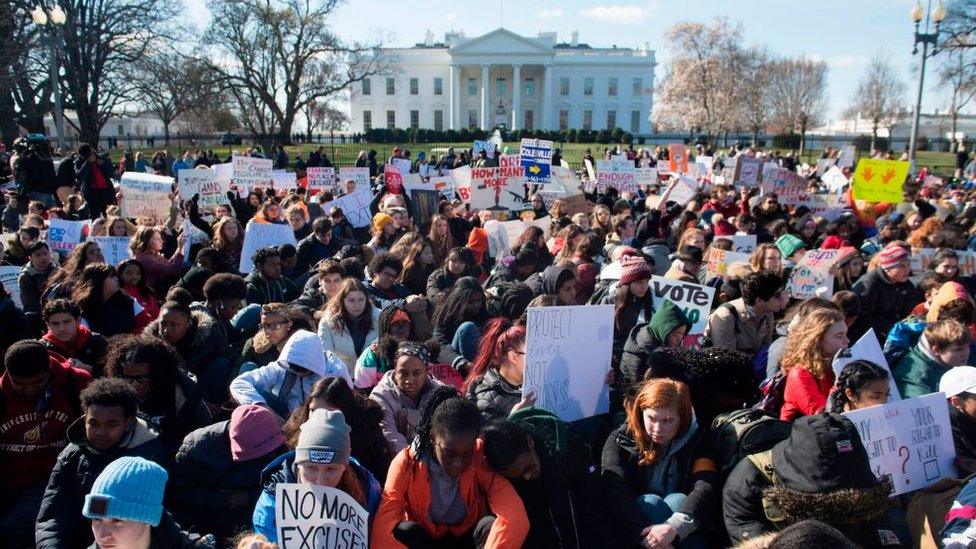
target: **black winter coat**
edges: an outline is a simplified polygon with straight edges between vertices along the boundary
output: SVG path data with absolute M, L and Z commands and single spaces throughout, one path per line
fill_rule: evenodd
M 509 416 L 512 409 L 522 398 L 522 392 L 521 387 L 516 387 L 503 378 L 497 369 L 489 368 L 483 377 L 469 387 L 466 398 L 476 404 L 486 422 L 495 419 L 503 419 Z
M 183 531 L 181 527 L 168 512 L 164 511 L 159 525 L 151 528 L 149 549 L 208 549 L 217 547 L 212 538 L 201 538 Z M 100 549 L 96 542 L 87 549 Z
M 854 283 L 852 289 L 860 299 L 860 315 L 851 330 L 850 337 L 855 340 L 865 333 L 868 329 L 873 328 L 876 336 L 882 345 L 894 324 L 907 317 L 915 306 L 925 298 L 911 281 L 900 283 L 892 283 L 879 267 L 867 273 Z
M 175 453 L 188 433 L 198 428 L 212 424 L 212 416 L 203 399 L 203 393 L 198 387 L 195 381 L 180 369 L 177 373 L 172 410 L 150 408 L 150 404 L 140 405 L 140 413 L 160 434 L 161 439 L 171 455 Z

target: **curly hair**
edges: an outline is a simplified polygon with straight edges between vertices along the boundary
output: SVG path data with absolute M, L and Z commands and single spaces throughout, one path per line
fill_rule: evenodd
M 150 386 L 152 391 L 147 401 L 142 404 L 149 409 L 175 411 L 175 388 L 179 372 L 183 365 L 183 360 L 176 349 L 160 338 L 146 334 L 132 335 L 127 334 L 110 338 L 105 365 L 105 375 L 110 378 L 125 378 L 124 369 L 125 364 L 142 363 L 149 365 Z
M 46 283 L 46 288 L 52 288 L 60 284 L 65 285 L 65 289 L 68 294 L 80 278 L 83 270 L 87 265 L 87 254 L 90 249 L 94 248 L 98 249 L 98 245 L 94 242 L 89 241 L 80 244 L 71 252 L 61 269 L 57 269 L 48 279 Z
M 829 369 L 832 358 L 822 356 L 820 350 L 820 344 L 828 329 L 835 323 L 844 321 L 843 315 L 835 306 L 828 308 L 819 308 L 812 311 L 803 318 L 803 322 L 795 326 L 787 337 L 786 347 L 781 360 L 781 367 L 785 373 L 796 366 L 802 368 L 818 379 L 823 377 Z
M 212 247 L 217 250 L 226 253 L 231 252 L 239 255 L 241 251 L 243 243 L 244 228 L 238 220 L 232 217 L 224 217 L 217 222 L 213 228 Z M 224 234 L 224 227 L 231 224 L 237 225 L 238 231 L 238 236 L 232 241 L 228 240 Z

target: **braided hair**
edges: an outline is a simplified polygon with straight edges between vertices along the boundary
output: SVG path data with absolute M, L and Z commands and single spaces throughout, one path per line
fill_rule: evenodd
M 433 442 L 432 438 L 435 433 L 472 433 L 477 434 L 481 428 L 481 416 L 475 404 L 468 400 L 461 398 L 453 387 L 447 386 L 440 386 L 434 389 L 421 409 L 421 416 L 416 429 L 416 456 L 418 460 L 433 455 Z
M 866 360 L 855 360 L 845 365 L 837 378 L 835 386 L 828 399 L 828 411 L 836 413 L 843 413 L 851 402 L 845 390 L 850 389 L 853 394 L 857 395 L 870 383 L 880 380 L 888 380 L 889 376 L 888 371 L 874 363 Z

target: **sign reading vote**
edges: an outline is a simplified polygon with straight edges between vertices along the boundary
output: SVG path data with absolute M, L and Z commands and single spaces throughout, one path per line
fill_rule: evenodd
M 692 328 L 685 337 L 684 346 L 697 349 L 702 346 L 703 335 L 707 322 L 714 296 L 715 288 L 707 286 L 674 280 L 654 275 L 652 279 L 652 304 L 655 310 L 659 309 L 665 301 L 671 301 L 681 309 L 692 324 Z
M 613 336 L 613 305 L 592 306 L 530 307 L 527 311 L 524 379 L 522 387 L 523 395 L 535 394 L 536 406 L 548 410 L 568 422 L 574 421 L 609 411 L 609 391 L 605 380 L 610 367 Z
M 855 171 L 852 186 L 854 199 L 872 202 L 885 202 L 898 203 L 903 199 L 903 186 L 909 171 L 910 164 L 906 161 L 900 161 L 876 159 L 861 159 L 858 163 Z
M 860 409 L 844 413 L 857 429 L 868 455 L 871 468 L 879 478 L 890 476 L 893 484 L 895 496 L 930 486 L 947 477 L 955 478 L 956 471 L 954 466 L 955 452 L 945 393 L 934 393 L 919 397 L 893 402 L 883 405 Z
M 275 520 L 278 548 L 283 549 L 332 549 L 341 547 L 348 549 L 368 549 L 369 514 L 352 496 L 339 489 L 309 484 L 278 483 L 275 488 Z
M 551 178 L 550 173 L 551 161 L 553 150 L 553 142 L 544 140 L 534 139 L 522 139 L 520 143 L 520 156 L 525 178 L 528 183 L 548 183 Z

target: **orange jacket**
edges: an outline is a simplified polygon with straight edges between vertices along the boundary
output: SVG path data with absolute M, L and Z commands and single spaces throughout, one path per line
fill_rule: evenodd
M 371 546 L 384 548 L 405 547 L 393 537 L 393 531 L 397 524 L 404 521 L 416 522 L 436 540 L 448 534 L 459 536 L 472 530 L 479 520 L 490 513 L 496 516 L 488 537 L 486 547 L 492 549 L 521 548 L 529 531 L 529 523 L 522 501 L 508 480 L 488 469 L 484 462 L 481 445 L 479 440 L 471 467 L 461 476 L 459 488 L 468 511 L 467 517 L 461 523 L 454 525 L 435 524 L 430 520 L 428 512 L 431 500 L 427 466 L 413 455 L 410 447 L 404 449 L 394 458 L 388 473 L 380 505 L 373 522 L 371 536 Z

